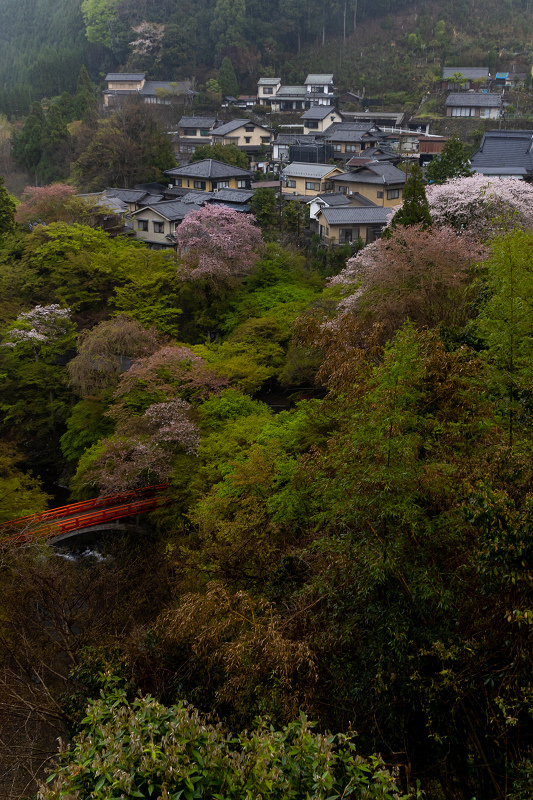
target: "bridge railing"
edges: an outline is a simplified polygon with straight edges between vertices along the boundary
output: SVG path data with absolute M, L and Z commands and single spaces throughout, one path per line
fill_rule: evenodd
M 133 501 L 137 498 L 156 493 L 168 488 L 168 484 L 165 483 L 146 487 L 105 497 L 95 498 L 89 500 L 71 504 L 40 513 L 8 521 L 0 524 L 0 531 L 11 528 L 23 527 L 37 523 L 50 521 L 67 517 L 86 511 L 99 508 L 104 508 L 123 504 L 129 500 Z

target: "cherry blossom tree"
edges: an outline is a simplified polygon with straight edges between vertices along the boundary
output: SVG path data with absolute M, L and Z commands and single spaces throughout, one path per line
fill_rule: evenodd
M 393 229 L 389 238 L 383 238 L 369 245 L 348 261 L 345 269 L 329 283 L 355 290 L 339 304 L 340 313 L 355 312 L 361 321 L 380 322 L 387 336 L 395 331 L 406 318 L 430 327 L 443 323 L 447 325 L 464 325 L 472 299 L 468 288 L 475 276 L 472 266 L 487 257 L 487 249 L 469 234 L 458 235 L 450 226 L 425 230 L 421 225 Z
M 72 186 L 61 184 L 54 184 L 43 187 L 27 186 L 24 190 L 20 204 L 16 211 L 15 218 L 16 222 L 35 224 L 41 223 L 48 224 L 55 222 L 80 223 L 89 224 L 95 215 L 94 208 L 94 203 L 76 196 L 76 189 Z
M 487 239 L 518 226 L 523 229 L 533 229 L 533 186 L 522 181 L 511 179 L 488 178 L 479 174 L 468 177 L 457 178 L 440 185 L 433 185 L 426 187 L 430 213 L 436 225 L 450 226 L 459 231 L 468 230 L 474 235 L 483 239 Z
M 21 313 L 11 328 L 7 332 L 3 346 L 14 348 L 20 344 L 31 344 L 36 360 L 38 356 L 38 346 L 47 343 L 53 343 L 69 335 L 73 335 L 74 327 L 70 319 L 70 308 L 63 308 L 58 304 L 53 304 L 46 306 L 37 305 L 29 311 Z
M 133 488 L 146 483 L 166 481 L 172 472 L 174 455 L 181 451 L 189 455 L 196 455 L 200 440 L 199 430 L 189 417 L 192 408 L 190 404 L 180 398 L 164 403 L 155 403 L 149 406 L 141 417 L 137 418 L 136 435 L 129 435 L 120 433 L 99 443 L 96 457 L 83 476 L 83 485 L 98 485 L 102 496 L 110 495 Z
M 257 252 L 262 246 L 261 232 L 254 224 L 255 218 L 224 206 L 208 205 L 187 215 L 177 230 L 178 251 L 182 257 L 181 278 L 192 280 L 206 278 L 213 282 L 225 282 L 248 272 L 258 258 Z

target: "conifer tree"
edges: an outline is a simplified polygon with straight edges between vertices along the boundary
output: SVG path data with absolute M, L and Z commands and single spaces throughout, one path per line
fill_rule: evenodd
M 91 125 L 95 121 L 97 105 L 96 104 L 94 88 L 86 68 L 83 64 L 77 80 L 77 87 L 74 99 L 74 109 L 76 118 L 81 120 L 87 124 Z
M 218 83 L 219 83 L 222 96 L 230 96 L 237 97 L 239 93 L 239 87 L 237 79 L 231 60 L 227 57 L 225 57 L 222 62 L 218 75 Z
M 392 229 L 398 225 L 407 226 L 419 224 L 424 228 L 432 226 L 432 219 L 429 210 L 429 206 L 425 190 L 425 184 L 421 169 L 416 163 L 411 167 L 409 177 L 404 187 L 403 194 L 403 203 L 392 219 L 390 226 Z
M 0 175 L 0 243 L 5 235 L 13 232 L 15 228 L 14 216 L 16 207 L 15 202 L 5 187 L 4 178 Z
M 469 159 L 466 146 L 460 141 L 458 137 L 453 136 L 445 145 L 440 155 L 429 163 L 426 169 L 426 176 L 429 183 L 442 184 L 451 179 L 462 177 L 469 177 L 473 175 L 469 165 Z

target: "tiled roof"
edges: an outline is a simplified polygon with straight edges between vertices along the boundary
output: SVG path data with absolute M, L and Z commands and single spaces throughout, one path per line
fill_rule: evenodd
M 502 95 L 497 93 L 473 93 L 468 92 L 464 93 L 451 93 L 446 100 L 445 107 L 500 107 L 502 100 Z
M 217 136 L 223 136 L 232 132 L 243 126 L 247 125 L 254 126 L 254 128 L 262 128 L 266 130 L 268 129 L 264 126 L 253 122 L 248 119 L 237 119 L 230 122 L 224 124 L 217 128 L 213 130 L 212 135 Z
M 378 206 L 372 207 L 360 207 L 352 205 L 339 208 L 325 208 L 321 211 L 329 225 L 366 225 L 370 224 L 385 225 L 391 212 L 391 208 Z
M 339 114 L 333 106 L 316 106 L 308 109 L 305 113 L 301 115 L 300 119 L 305 120 L 322 120 L 326 117 L 331 114 Z
M 315 144 L 317 143 L 317 136 L 313 133 L 307 135 L 303 134 L 294 134 L 280 133 L 274 141 L 273 144 L 288 145 L 293 145 L 300 144 L 304 145 Z
M 183 116 L 178 123 L 178 127 L 183 128 L 183 127 L 192 128 L 194 127 L 199 128 L 206 129 L 214 126 L 217 121 L 216 117 L 190 117 Z
M 473 170 L 484 174 L 509 174 L 524 175 L 533 173 L 533 130 L 493 130 L 485 132 L 479 149 L 471 157 L 471 165 Z
M 279 78 L 267 78 L 263 77 L 258 80 L 258 85 L 268 85 L 266 86 L 274 85 L 278 83 L 280 83 L 281 79 Z
M 106 76 L 105 81 L 121 81 L 119 80 L 128 81 L 134 81 L 141 82 L 145 77 L 145 73 L 108 73 Z
M 198 205 L 190 203 L 184 203 L 181 201 L 177 200 L 175 201 L 167 201 L 156 203 L 151 203 L 132 213 L 132 216 L 136 216 L 142 213 L 147 207 L 170 221 L 179 220 L 183 219 L 190 212 L 198 209 Z
M 238 203 L 247 203 L 253 195 L 253 190 L 231 189 L 219 189 L 216 194 L 211 195 L 213 201 L 216 201 Z
M 205 159 L 185 166 L 173 168 L 165 171 L 164 175 L 180 177 L 182 176 L 203 179 L 220 179 L 234 176 L 243 177 L 251 177 L 251 172 L 247 170 L 212 159 Z
M 150 196 L 150 193 L 144 190 L 113 188 L 106 188 L 105 193 L 110 196 L 114 196 L 127 203 L 137 203 Z
M 470 80 L 474 80 L 487 79 L 489 76 L 489 69 L 484 67 L 445 67 L 443 70 L 443 80 L 447 80 L 457 73 L 462 75 Z
M 336 207 L 341 206 L 350 205 L 350 202 L 346 194 L 331 192 L 319 194 L 315 197 L 307 201 L 309 204 L 318 200 L 324 201 L 328 207 Z
M 276 98 L 286 98 L 294 96 L 303 97 L 307 97 L 307 90 L 305 86 L 281 86 L 277 93 Z
M 333 82 L 333 74 L 308 74 L 304 83 L 306 86 L 310 84 L 328 84 Z
M 190 204 L 192 203 L 200 206 L 203 205 L 214 196 L 212 192 L 193 191 L 188 192 L 180 198 L 181 203 Z
M 293 162 L 285 167 L 282 173 L 284 177 L 322 178 L 335 169 L 335 165 L 308 164 L 306 163 Z
M 406 179 L 405 173 L 389 163 L 378 163 L 371 162 L 353 172 L 343 173 L 342 175 L 334 176 L 334 180 L 339 180 L 358 183 L 379 184 L 394 184 L 405 183 Z

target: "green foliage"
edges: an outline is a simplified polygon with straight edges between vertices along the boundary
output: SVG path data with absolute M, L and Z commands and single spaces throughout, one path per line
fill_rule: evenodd
M 0 523 L 10 520 L 41 512 L 47 508 L 47 502 L 49 498 L 42 490 L 40 481 L 29 473 L 22 471 L 19 466 L 22 459 L 12 446 L 0 440 Z
M 85 451 L 101 439 L 111 434 L 114 427 L 112 420 L 104 416 L 106 407 L 102 399 L 89 397 L 82 400 L 75 405 L 67 421 L 66 430 L 60 440 L 61 450 L 66 460 L 78 461 Z
M 426 179 L 430 183 L 442 184 L 451 179 L 461 177 L 470 177 L 473 173 L 469 166 L 468 147 L 455 136 L 448 140 L 445 144 L 441 154 L 430 162 L 426 169 Z
M 260 187 L 255 190 L 250 202 L 250 208 L 262 230 L 267 230 L 276 226 L 279 222 L 279 218 L 278 203 L 276 197 L 276 193 L 274 189 L 265 187 Z
M 222 96 L 232 96 L 236 98 L 239 96 L 239 86 L 233 65 L 231 61 L 227 56 L 222 61 L 218 74 L 218 81 Z
M 42 800 L 54 800 L 67 794 L 95 793 L 104 800 L 115 797 L 117 792 L 140 797 L 158 795 L 191 799 L 198 796 L 233 798 L 251 797 L 304 799 L 311 796 L 317 800 L 346 797 L 391 800 L 399 796 L 393 777 L 376 756 L 365 761 L 357 755 L 353 738 L 342 734 L 328 735 L 313 733 L 313 726 L 302 713 L 299 720 L 278 731 L 259 720 L 250 731 L 231 737 L 219 726 L 212 726 L 192 707 L 184 703 L 167 708 L 149 696 L 129 701 L 124 691 L 110 688 L 100 698 L 90 703 L 81 731 L 71 749 L 63 754 L 61 766 L 48 778 L 48 785 L 41 788 Z
M 245 153 L 238 148 L 236 144 L 223 145 L 218 143 L 213 145 L 203 145 L 197 146 L 190 160 L 192 162 L 208 159 L 212 159 L 236 166 L 244 169 L 248 169 L 248 159 Z
M 15 223 L 14 218 L 16 207 L 15 200 L 10 196 L 5 187 L 4 178 L 0 175 L 0 245 L 7 234 L 13 233 L 15 229 Z
M 408 178 L 403 189 L 403 202 L 401 207 L 394 215 L 390 224 L 393 228 L 399 225 L 408 226 L 420 224 L 425 228 L 432 225 L 432 219 L 429 210 L 429 206 L 425 190 L 425 183 L 421 169 L 416 163 L 410 167 Z

